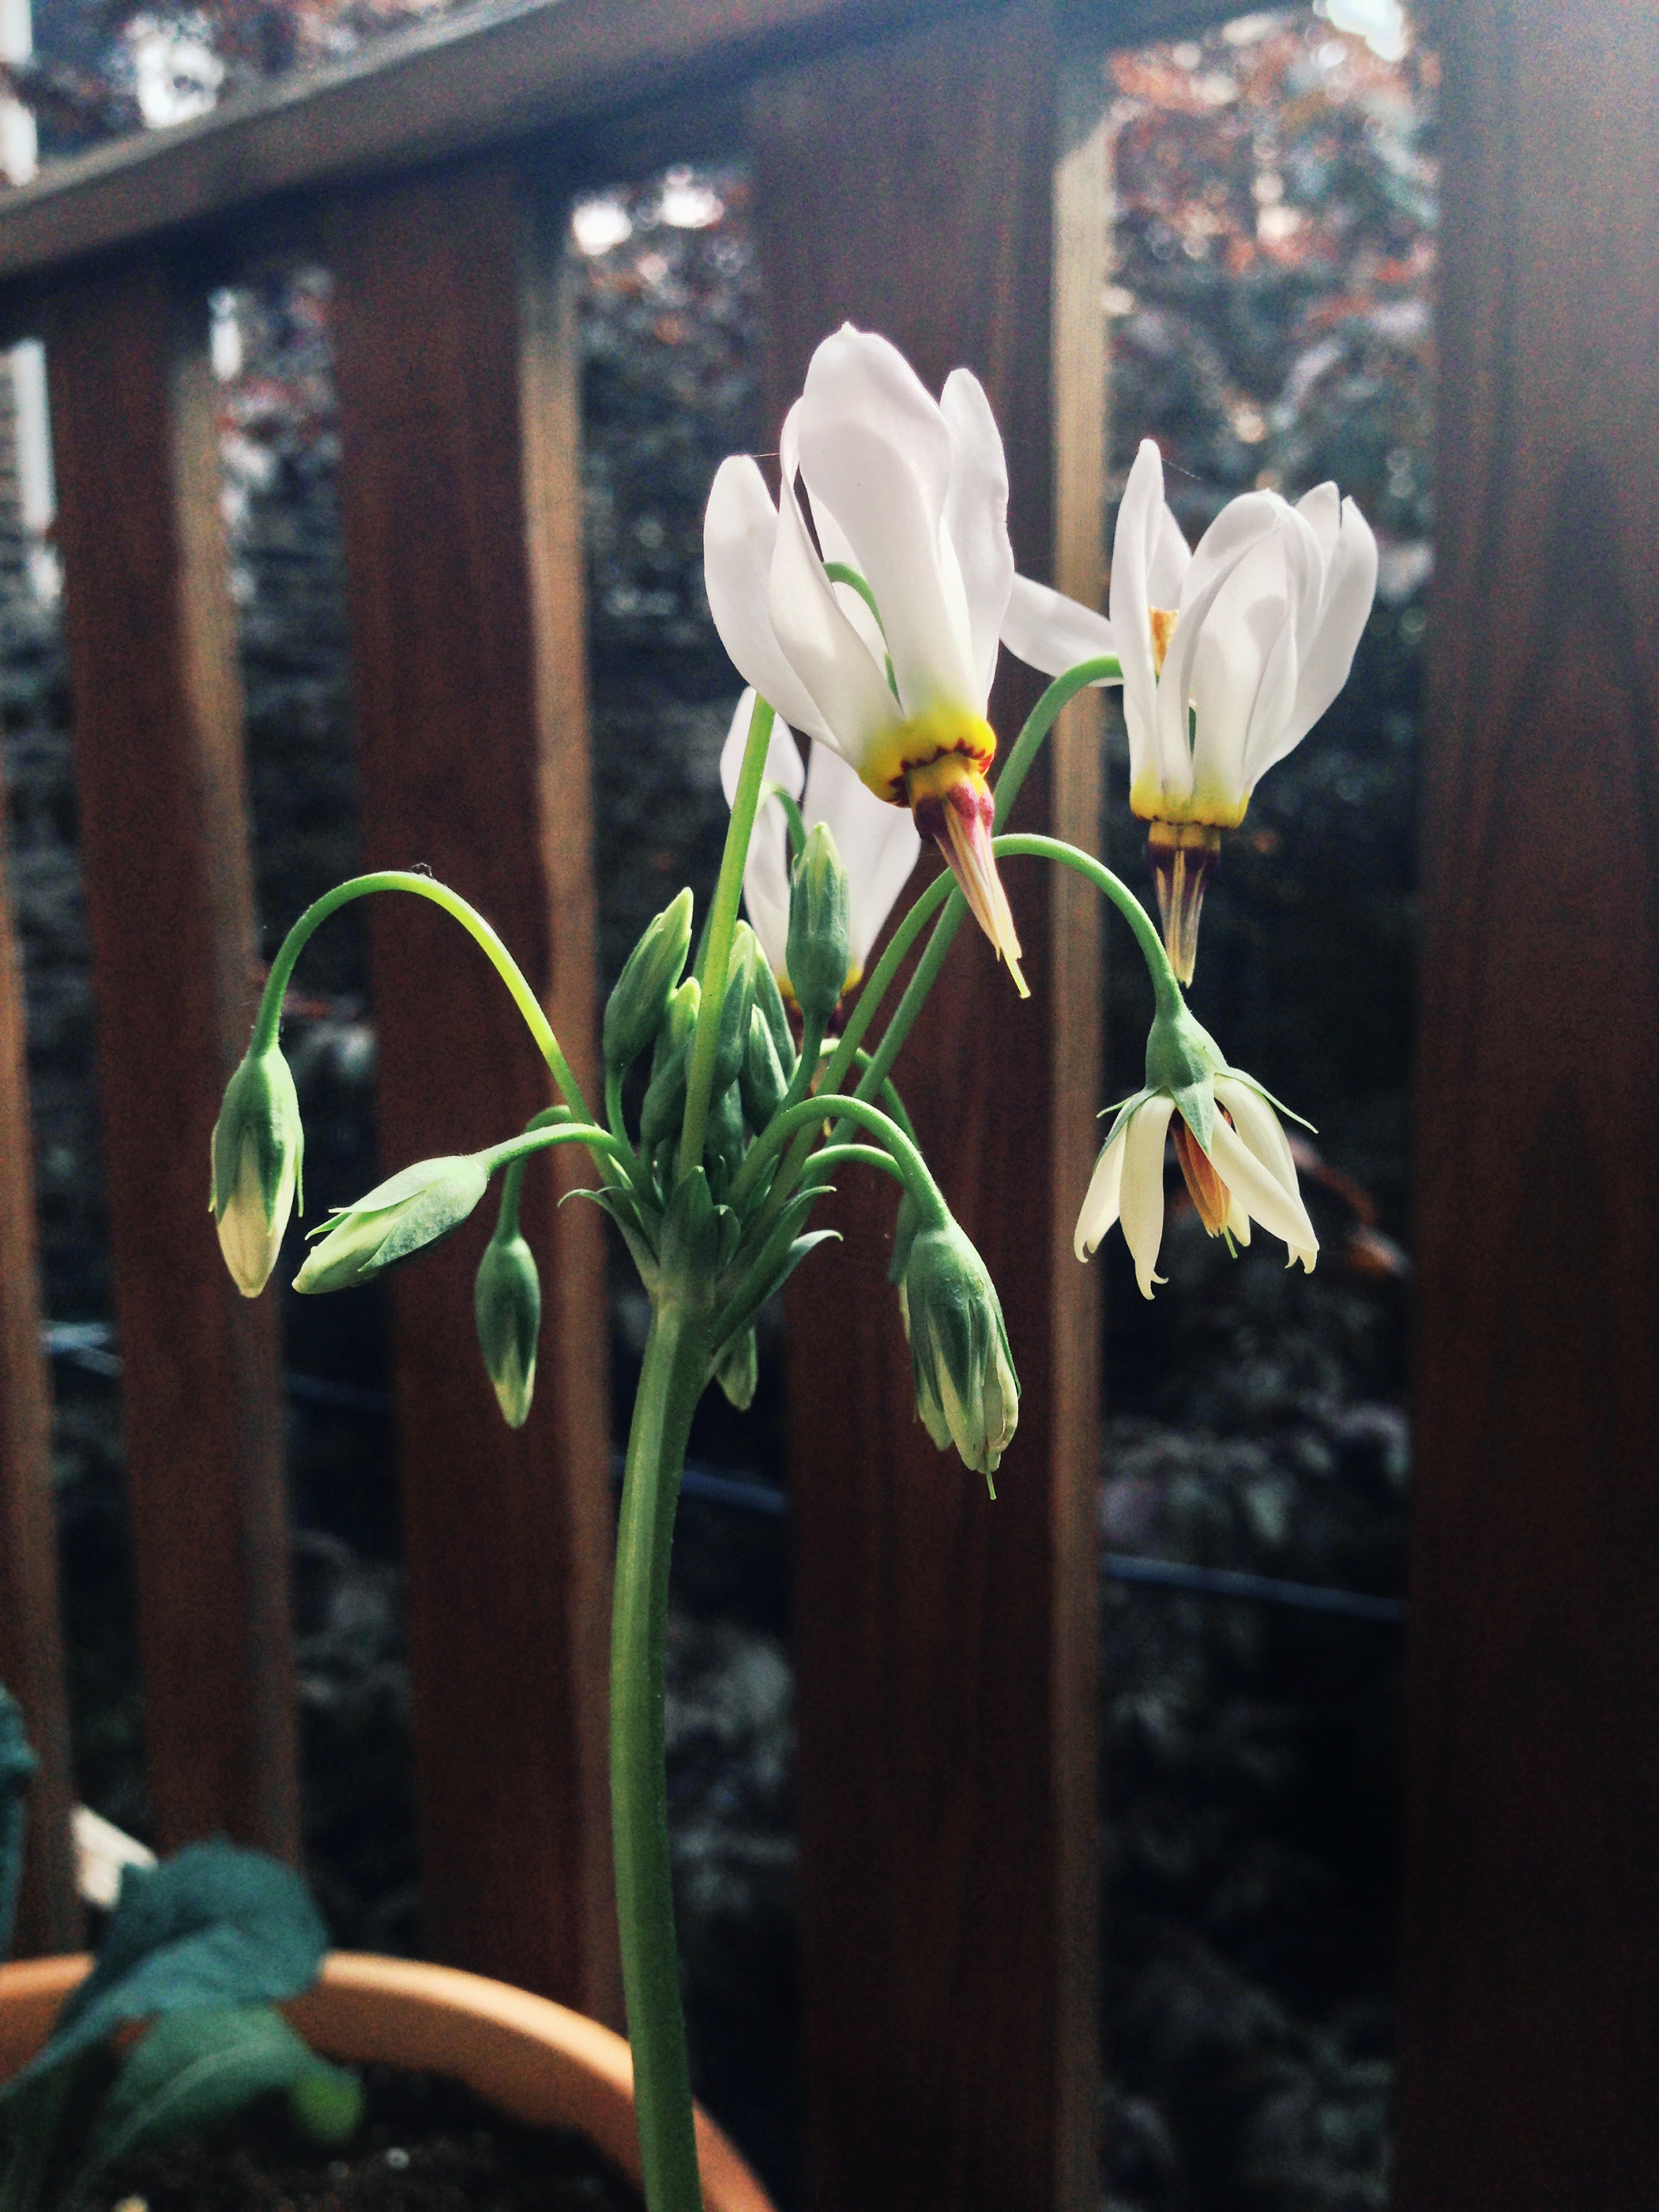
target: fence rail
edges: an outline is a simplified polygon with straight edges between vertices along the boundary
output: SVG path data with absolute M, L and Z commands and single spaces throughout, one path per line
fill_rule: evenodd
M 886 330 L 934 384 L 959 361 L 984 380 L 1010 437 L 1021 566 L 1099 591 L 1105 142 L 1091 58 L 1109 42 L 1215 21 L 1216 0 L 523 0 L 403 35 L 315 78 L 67 167 L 0 204 L 0 334 L 46 338 L 91 926 L 149 1756 L 162 1841 L 217 1828 L 290 1850 L 296 1836 L 276 1360 L 270 1307 L 246 1308 L 226 1280 L 200 1202 L 216 1102 L 246 1030 L 252 946 L 240 716 L 213 444 L 207 291 L 250 258 L 302 238 L 331 266 L 338 318 L 343 495 L 367 860 L 426 860 L 493 915 L 543 994 L 579 1067 L 592 1058 L 593 979 L 575 382 L 556 250 L 566 195 L 690 154 L 744 154 L 752 161 L 773 415 L 841 318 Z M 1408 1905 L 1402 2207 L 1645 2208 L 1659 2192 L 1659 1525 L 1649 1462 L 1659 1395 L 1659 25 L 1644 0 L 1445 0 L 1447 392 L 1439 497 L 1445 516 L 1425 817 L 1423 1512 L 1412 1582 L 1412 1892 Z M 1012 886 L 1033 965 L 1049 969 L 1020 1046 L 1028 1076 L 1013 1120 L 990 1114 L 980 1043 L 1004 1052 L 1012 1001 L 961 961 L 909 1082 L 919 1121 L 958 1131 L 951 1197 L 1008 1289 L 1029 1412 L 994 1523 L 927 1450 L 879 1295 L 882 1224 L 848 1193 L 842 1267 L 797 1279 L 789 1390 L 799 1681 L 810 2198 L 816 2212 L 1081 2212 L 1097 2204 L 1094 1820 L 1097 1382 L 1091 1278 L 1070 1262 L 1065 1226 L 1085 1167 L 1097 1090 L 1097 952 L 1071 892 Z M 531 1425 L 516 1437 L 447 1355 L 474 1249 L 463 1237 L 398 1286 L 395 1328 L 425 1893 L 437 1945 L 459 1960 L 617 2015 L 602 1747 L 610 1443 L 604 1422 L 604 1291 L 597 1231 L 549 1198 L 535 1232 L 553 1257 L 544 1382 Z M 44 1948 L 71 1927 L 65 1732 L 15 943 L 0 944 L 0 1670 L 20 1686 L 44 1753 L 29 1924 Z M 386 1101 L 382 1133 L 398 1158 L 477 1142 L 540 1101 L 529 1054 L 497 1030 L 464 951 L 379 927 L 371 941 Z M 1063 724 L 1030 824 L 1092 837 L 1100 800 L 1097 730 L 1085 707 Z M 1586 946 L 1625 994 L 1617 1020 L 1590 1022 Z M 422 1040 L 450 1040 L 441 1084 Z

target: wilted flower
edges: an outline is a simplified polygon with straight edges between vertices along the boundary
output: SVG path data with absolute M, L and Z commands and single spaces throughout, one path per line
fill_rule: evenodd
M 911 1346 L 917 1414 L 939 1450 L 954 1443 L 965 1465 L 991 1478 L 1017 1430 L 1019 1391 L 1000 1301 L 986 1266 L 969 1239 L 952 1219 L 921 1231 L 910 1245 L 900 1301 Z
M 301 1182 L 304 1134 L 292 1073 L 276 1044 L 260 1052 L 250 1049 L 229 1080 L 212 1136 L 210 1203 L 226 1263 L 240 1291 L 249 1298 L 258 1296 L 272 1271 Z
M 1290 1147 L 1272 1103 L 1248 1075 L 1224 1066 L 1212 1075 L 1213 1115 L 1207 1149 L 1181 1111 L 1170 1090 L 1146 1088 L 1120 1108 L 1094 1171 L 1077 1224 L 1074 1243 L 1079 1260 L 1090 1257 L 1120 1218 L 1144 1297 L 1152 1297 L 1164 1225 L 1165 1145 L 1174 1120 L 1176 1155 L 1196 1210 L 1211 1236 L 1226 1233 L 1241 1246 L 1249 1243 L 1253 1219 L 1286 1243 L 1291 1259 L 1312 1272 L 1318 1241 L 1302 1200 Z
M 814 738 L 805 769 L 791 729 L 781 716 L 774 723 L 767 763 L 767 779 L 799 804 L 808 832 L 821 823 L 828 825 L 848 878 L 849 965 L 842 988 L 852 988 L 860 978 L 872 946 L 915 866 L 921 843 L 914 819 L 908 812 L 873 796 L 838 753 Z M 787 823 L 782 807 L 769 798 L 757 816 L 744 870 L 744 898 L 748 915 L 772 974 L 793 994 L 787 957 L 790 905 L 790 868 Z M 721 757 L 720 775 L 728 805 L 734 797 L 756 696 L 751 687 L 740 698 Z
M 1007 481 L 1001 442 L 983 390 L 967 370 L 954 370 L 937 403 L 888 341 L 845 327 L 818 347 L 781 436 L 781 489 L 775 508 L 751 457 L 729 457 L 715 477 L 705 523 L 705 574 L 711 612 L 732 660 L 787 723 L 837 753 L 879 799 L 911 807 L 920 829 L 937 840 L 983 927 L 1024 990 L 1016 933 L 989 844 L 994 809 L 986 778 L 997 744 L 985 714 L 1014 570 L 1006 529 Z M 796 493 L 798 476 L 810 496 L 816 547 Z
M 301 1292 L 320 1293 L 355 1286 L 443 1237 L 469 1216 L 483 1196 L 489 1179 L 484 1167 L 476 1156 L 453 1156 L 421 1162 L 393 1176 L 349 1207 L 333 1210 L 331 1223 L 311 1233 L 321 1238 L 306 1261 L 293 1286 Z
M 1373 600 L 1378 564 L 1375 538 L 1355 504 L 1327 482 L 1291 506 L 1274 492 L 1250 492 L 1228 502 L 1191 551 L 1164 497 L 1160 453 L 1151 440 L 1142 441 L 1118 512 L 1111 570 L 1110 621 L 1023 582 L 1012 600 L 1002 633 L 1012 651 L 1052 674 L 1092 653 L 1116 652 L 1122 665 L 1123 708 L 1129 742 L 1132 810 L 1151 823 L 1148 842 L 1170 956 L 1182 981 L 1191 981 L 1203 892 L 1219 849 L 1221 830 L 1241 823 L 1259 778 L 1296 747 L 1345 684 Z

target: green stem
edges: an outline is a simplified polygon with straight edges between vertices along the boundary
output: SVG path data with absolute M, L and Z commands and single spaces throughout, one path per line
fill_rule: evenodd
M 518 1136 L 483 1149 L 477 1155 L 490 1175 L 538 1152 L 573 1140 L 581 1142 L 595 1153 L 623 1159 L 629 1151 L 625 1143 L 596 1126 L 571 1121 L 551 1127 L 531 1127 Z
M 823 1146 L 812 1156 L 815 1168 L 826 1168 L 844 1164 L 861 1164 L 878 1168 L 904 1188 L 908 1187 L 902 1171 L 889 1153 L 878 1146 L 848 1143 Z
M 757 696 L 709 919 L 697 1023 L 687 1081 L 687 1100 L 678 1153 L 678 1174 L 687 1176 L 702 1160 L 731 949 L 734 935 L 744 866 L 759 801 L 775 715 L 769 703 Z
M 514 1000 L 568 1105 L 585 1121 L 592 1119 L 584 1095 L 533 991 L 495 931 L 465 900 L 434 878 L 405 871 L 382 871 L 352 878 L 335 887 L 308 907 L 289 930 L 272 964 L 254 1024 L 253 1048 L 263 1052 L 276 1043 L 284 994 L 296 962 L 313 933 L 336 912 L 356 899 L 382 891 L 402 891 L 426 899 L 454 918 L 483 950 Z
M 711 1348 L 706 1318 L 670 1298 L 657 1306 L 648 1334 L 629 1437 L 617 1548 L 611 1675 L 611 1757 L 616 1881 L 627 2013 L 633 2052 L 636 2115 L 648 2212 L 702 2212 L 673 1911 L 665 1765 L 664 1687 L 665 1620 L 673 1520 L 692 1416 L 709 1371 Z
M 927 1220 L 934 1225 L 948 1218 L 948 1209 L 915 1141 L 896 1121 L 863 1098 L 837 1095 L 819 1095 L 777 1114 L 748 1153 L 726 1201 L 739 1213 L 767 1163 L 799 1129 L 810 1128 L 830 1119 L 856 1123 L 878 1137 L 895 1160 Z
M 1133 890 L 1092 856 L 1066 842 L 1044 836 L 1024 833 L 996 836 L 992 846 L 997 858 L 1027 856 L 1050 860 L 1080 874 L 1117 908 L 1130 925 L 1148 968 L 1159 1012 L 1166 1015 L 1179 1011 L 1185 1002 L 1158 927 Z

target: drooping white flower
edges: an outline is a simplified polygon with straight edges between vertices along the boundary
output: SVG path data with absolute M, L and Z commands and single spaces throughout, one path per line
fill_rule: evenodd
M 997 744 L 985 714 L 1014 571 L 1006 527 L 1007 479 L 1000 439 L 982 388 L 967 370 L 954 370 L 937 403 L 889 342 L 847 326 L 818 347 L 781 433 L 780 502 L 775 507 L 755 460 L 741 455 L 723 462 L 712 489 L 705 523 L 705 572 L 710 611 L 737 668 L 788 724 L 838 756 L 881 801 L 910 807 L 921 830 L 937 840 L 980 921 L 1024 990 L 1017 935 L 989 844 L 994 811 L 986 778 Z M 809 498 L 816 545 L 798 495 L 798 478 Z
M 1260 776 L 1291 752 L 1334 701 L 1346 681 L 1373 600 L 1378 565 L 1375 538 L 1355 504 L 1327 482 L 1292 505 L 1273 492 L 1251 492 L 1229 501 L 1191 551 L 1164 500 L 1159 451 L 1151 440 L 1142 441 L 1120 506 L 1114 541 L 1109 620 L 1023 581 L 1017 585 L 1002 630 L 1011 651 L 1054 675 L 1090 653 L 1115 652 L 1121 659 L 1133 811 L 1150 823 L 1149 844 L 1170 956 L 1182 982 L 1191 981 L 1202 893 L 1219 849 L 1220 830 L 1240 824 Z
M 1237 1070 L 1224 1067 L 1213 1076 L 1214 1115 L 1206 1152 L 1168 1091 L 1143 1090 L 1120 1108 L 1094 1170 L 1077 1223 L 1073 1248 L 1080 1261 L 1091 1256 L 1114 1224 L 1121 1220 L 1143 1296 L 1152 1297 L 1164 1225 L 1165 1149 L 1173 1122 L 1177 1158 L 1196 1210 L 1211 1236 L 1227 1232 L 1240 1246 L 1249 1243 L 1253 1220 L 1285 1242 L 1291 1259 L 1312 1272 L 1319 1243 L 1302 1200 L 1290 1146 L 1272 1103 L 1252 1079 Z
M 851 942 L 847 988 L 859 981 L 874 941 L 915 865 L 921 842 L 914 818 L 907 811 L 875 798 L 838 752 L 813 739 L 805 767 L 791 729 L 780 715 L 774 724 L 767 761 L 766 779 L 799 804 L 808 831 L 821 821 L 829 826 L 849 880 Z M 775 799 L 767 799 L 757 815 L 744 872 L 744 899 L 749 917 L 769 965 L 782 988 L 789 988 L 787 964 L 790 863 L 786 814 Z M 721 756 L 720 777 L 729 805 L 735 794 L 756 696 L 750 687 L 738 702 Z

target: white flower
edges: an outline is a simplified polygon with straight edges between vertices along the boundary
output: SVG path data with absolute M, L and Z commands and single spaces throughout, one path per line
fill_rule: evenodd
M 732 662 L 787 723 L 839 756 L 880 800 L 912 808 L 921 830 L 939 842 L 976 916 L 1020 984 L 1018 942 L 989 845 L 994 809 L 986 778 L 997 744 L 985 714 L 1014 572 L 1006 528 L 1007 479 L 1000 439 L 982 388 L 967 370 L 954 370 L 936 403 L 890 343 L 847 326 L 818 347 L 781 436 L 781 501 L 775 507 L 752 458 L 730 457 L 716 475 L 705 522 L 705 573 L 711 613 Z M 816 546 L 796 492 L 799 477 L 810 499 Z
M 774 723 L 766 769 L 767 780 L 799 804 L 805 827 L 827 823 L 848 878 L 851 933 L 848 988 L 860 979 L 872 945 L 916 862 L 921 841 L 910 813 L 876 798 L 838 753 L 817 739 L 811 743 L 805 768 L 790 728 L 781 716 Z M 784 809 L 769 798 L 757 816 L 744 870 L 744 900 L 750 920 L 769 964 L 781 987 L 788 988 L 786 952 L 789 910 L 789 854 Z M 720 777 L 728 805 L 734 797 L 756 696 L 752 687 L 740 698 L 720 758 Z
M 1227 1232 L 1238 1245 L 1249 1244 L 1253 1219 L 1286 1243 L 1290 1257 L 1311 1273 L 1319 1246 L 1301 1196 L 1289 1145 L 1271 1102 L 1249 1076 L 1225 1067 L 1213 1076 L 1215 1112 L 1207 1154 L 1181 1115 L 1169 1091 L 1144 1090 L 1121 1107 L 1097 1164 L 1078 1220 L 1073 1247 L 1080 1261 L 1091 1256 L 1114 1224 L 1121 1219 L 1143 1296 L 1152 1297 L 1163 1230 L 1165 1145 L 1174 1119 L 1177 1157 L 1195 1206 L 1210 1235 Z

